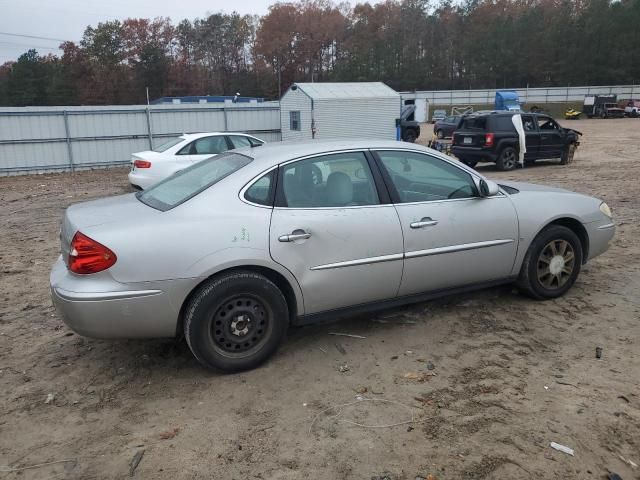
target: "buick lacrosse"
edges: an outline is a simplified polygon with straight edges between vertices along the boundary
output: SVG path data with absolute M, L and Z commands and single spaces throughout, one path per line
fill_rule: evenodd
M 386 141 L 362 140 L 271 144 L 223 153 L 184 169 L 143 192 L 81 203 L 67 208 L 61 227 L 62 254 L 54 266 L 50 278 L 53 301 L 69 326 L 81 335 L 98 338 L 172 337 L 184 335 L 193 354 L 204 366 L 229 371 L 253 368 L 273 354 L 290 326 L 511 282 L 530 297 L 543 300 L 562 296 L 574 283 L 584 263 L 605 251 L 616 230 L 609 207 L 601 200 L 562 189 L 505 181 L 500 186 L 454 159 L 418 145 Z

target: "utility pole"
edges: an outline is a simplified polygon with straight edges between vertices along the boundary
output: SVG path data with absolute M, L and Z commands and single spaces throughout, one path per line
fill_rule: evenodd
M 278 65 L 278 90 L 279 96 L 278 94 L 278 99 L 280 99 L 282 95 L 281 88 L 281 65 L 279 60 Z

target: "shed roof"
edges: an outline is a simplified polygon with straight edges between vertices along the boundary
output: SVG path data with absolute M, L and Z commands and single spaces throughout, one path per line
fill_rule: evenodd
M 381 82 L 328 82 L 324 83 L 299 83 L 293 84 L 313 99 L 329 99 L 362 98 L 378 98 L 382 97 L 391 98 L 399 98 L 399 93 L 388 86 Z

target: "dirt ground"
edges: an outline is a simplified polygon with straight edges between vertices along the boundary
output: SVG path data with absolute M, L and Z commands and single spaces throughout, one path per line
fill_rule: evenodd
M 478 167 L 492 178 L 547 183 L 603 198 L 613 209 L 618 230 L 609 252 L 587 264 L 574 288 L 562 299 L 538 303 L 517 294 L 511 287 L 498 288 L 323 325 L 294 329 L 277 355 L 260 369 L 232 376 L 204 371 L 192 357 L 184 342 L 171 340 L 121 341 L 88 340 L 70 332 L 53 309 L 48 292 L 48 272 L 59 252 L 58 230 L 64 208 L 75 202 L 129 192 L 124 169 L 62 174 L 0 178 L 0 478 L 95 479 L 128 477 L 136 453 L 139 461 L 132 476 L 147 479 L 386 479 L 601 479 L 611 470 L 626 480 L 640 478 L 640 456 L 640 222 L 640 119 L 575 121 L 570 125 L 584 132 L 583 143 L 569 167 L 549 162 L 508 173 L 498 173 L 492 165 Z M 575 449 L 574 457 L 549 448 L 552 441 Z M 343 332 L 367 337 L 363 339 L 332 336 L 329 332 Z M 594 358 L 597 345 L 603 348 L 602 360 Z M 384 427 L 366 428 L 350 422 Z

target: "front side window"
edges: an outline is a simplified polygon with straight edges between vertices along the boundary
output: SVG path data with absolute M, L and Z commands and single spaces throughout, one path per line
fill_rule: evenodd
M 213 155 L 228 151 L 228 146 L 225 137 L 221 135 L 216 136 L 204 137 L 194 141 L 178 152 L 178 155 Z
M 207 159 L 178 172 L 148 189 L 137 194 L 137 198 L 142 202 L 151 207 L 162 211 L 166 211 L 184 202 L 205 190 L 229 175 L 235 172 L 252 161 L 250 157 L 234 153 L 229 153 Z
M 378 204 L 379 200 L 373 177 L 363 152 L 353 152 L 320 156 L 285 165 L 282 169 L 282 181 L 277 188 L 282 189 L 280 197 L 282 206 L 293 208 L 318 208 L 360 206 Z
M 542 130 L 557 130 L 559 129 L 558 125 L 553 119 L 546 117 L 539 117 L 538 120 L 539 129 Z
M 290 130 L 295 131 L 300 131 L 300 111 L 290 111 Z
M 427 155 L 413 152 L 393 151 L 379 151 L 378 155 L 394 186 L 400 203 L 422 202 L 477 197 L 477 191 L 474 181 L 470 174 L 440 159 Z
M 525 131 L 535 131 L 535 125 L 532 116 L 528 115 L 522 115 L 522 117 L 523 127 Z

